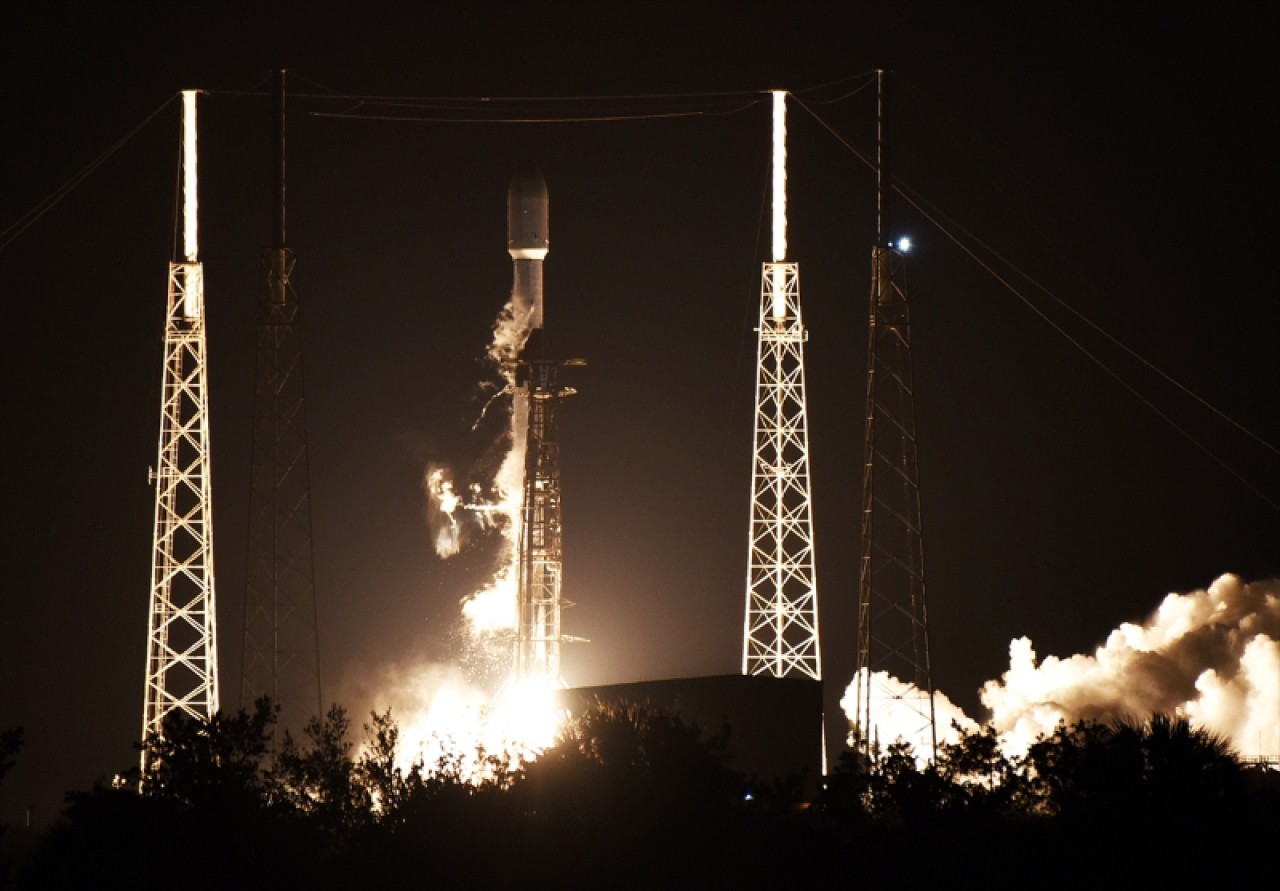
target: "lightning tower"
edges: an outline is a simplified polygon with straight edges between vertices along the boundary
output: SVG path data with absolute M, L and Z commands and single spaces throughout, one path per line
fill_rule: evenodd
M 854 729 L 855 741 L 864 752 L 901 734 L 919 750 L 927 746 L 931 755 L 937 752 L 925 598 L 924 563 L 911 351 L 911 323 L 901 248 L 888 242 L 891 181 L 887 147 L 888 107 L 885 71 L 878 71 L 878 209 L 877 240 L 872 256 L 862 508 L 862 542 Z
M 514 177 L 508 196 L 509 251 L 514 267 L 512 310 L 529 318 L 529 336 L 517 359 L 513 411 L 513 440 L 524 445 L 524 466 L 517 560 L 517 600 L 518 620 L 514 658 L 514 674 L 517 681 L 556 685 L 560 683 L 561 624 L 562 598 L 562 515 L 559 461 L 558 410 L 560 401 L 575 391 L 558 383 L 561 367 L 586 364 L 581 359 L 559 360 L 544 356 L 542 263 L 548 251 L 548 197 L 545 182 L 538 171 L 528 170 Z
M 241 676 L 241 701 L 245 707 L 264 694 L 280 707 L 280 725 L 298 734 L 309 719 L 322 713 L 312 533 L 312 520 L 300 305 L 292 280 L 296 257 L 286 242 L 285 166 L 285 71 L 276 71 L 273 107 L 274 131 L 272 167 L 273 238 L 264 256 L 264 284 L 260 296 L 248 554 Z
M 181 259 L 169 263 L 161 417 L 157 463 L 152 475 L 156 491 L 142 739 L 160 733 L 165 716 L 178 709 L 197 719 L 208 719 L 219 709 L 212 534 L 208 398 L 206 382 L 206 342 L 202 264 L 198 258 L 197 204 L 196 91 L 184 91 L 181 148 L 183 223 Z M 150 765 L 145 747 L 141 761 L 144 776 Z
M 774 91 L 772 171 L 773 201 L 772 262 L 763 263 L 761 308 L 759 317 L 752 497 L 742 672 L 747 675 L 795 676 L 821 680 L 817 592 L 810 488 L 803 346 L 807 336 L 801 320 L 797 263 L 786 262 L 785 91 Z

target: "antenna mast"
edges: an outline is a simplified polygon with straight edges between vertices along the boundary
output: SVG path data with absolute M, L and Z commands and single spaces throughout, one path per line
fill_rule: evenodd
M 322 715 L 318 637 L 300 303 L 291 281 L 296 259 L 286 240 L 285 167 L 285 70 L 275 72 L 273 96 L 274 135 L 272 164 L 273 222 L 272 243 L 264 255 L 264 286 L 260 296 L 248 554 L 241 680 L 242 706 L 265 694 L 280 708 L 280 725 L 298 734 L 311 717 Z
M 911 352 L 911 325 L 903 253 L 888 240 L 892 184 L 887 146 L 889 108 L 885 71 L 877 71 L 878 94 L 877 238 L 874 250 L 870 307 L 862 512 L 862 541 L 854 730 L 856 745 L 869 755 L 879 744 L 901 736 L 918 750 L 927 745 L 931 757 L 937 753 L 925 599 L 924 565 Z
M 801 320 L 797 263 L 786 262 L 785 91 L 773 91 L 773 222 L 772 261 L 763 264 L 758 336 L 751 513 L 743 652 L 743 674 L 821 679 L 817 594 L 810 489 L 803 347 L 807 334 Z
M 142 740 L 161 733 L 165 716 L 176 710 L 206 721 L 219 710 L 217 666 L 215 592 L 212 541 L 211 490 L 203 269 L 198 257 L 196 107 L 196 90 L 183 91 L 182 140 L 183 223 L 181 259 L 170 262 L 164 349 L 161 420 L 157 462 L 153 477 L 156 490 Z M 140 758 L 144 778 L 150 767 L 147 747 Z

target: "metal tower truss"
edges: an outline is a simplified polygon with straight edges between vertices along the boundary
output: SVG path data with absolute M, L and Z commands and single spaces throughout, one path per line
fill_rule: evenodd
M 156 489 L 142 739 L 160 734 L 165 716 L 179 710 L 197 719 L 210 719 L 219 709 L 211 504 L 205 314 L 202 264 L 198 261 L 197 214 L 196 91 L 183 91 L 181 155 L 183 190 L 182 260 L 169 263 L 160 431 L 157 464 L 152 474 Z M 147 747 L 140 758 L 144 776 L 149 769 Z
M 764 264 L 759 324 L 752 496 L 743 660 L 744 675 L 799 676 L 821 679 L 817 592 L 814 559 L 803 349 L 807 335 L 801 320 L 797 263 L 775 262 Z
M 878 743 L 886 745 L 900 736 L 931 755 L 936 747 L 925 594 L 923 546 L 912 375 L 910 310 L 904 283 L 904 257 L 892 247 L 877 247 L 873 253 L 873 280 L 870 313 L 862 507 L 862 544 L 854 731 L 856 741 L 865 751 Z
M 518 558 L 518 621 L 515 656 L 515 677 L 521 680 L 543 680 L 557 685 L 560 681 L 561 626 L 562 594 L 562 510 L 559 462 L 558 409 L 560 400 L 576 391 L 558 384 L 560 367 L 585 364 L 580 360 L 532 360 L 521 360 L 518 365 L 517 397 L 527 399 L 528 417 Z
M 211 496 L 205 326 L 202 265 L 197 261 L 170 263 L 161 423 L 157 467 L 153 473 L 156 493 L 143 737 L 159 732 L 165 716 L 177 708 L 200 720 L 210 718 L 219 708 L 215 622 L 215 592 L 212 555 Z M 147 767 L 144 749 L 143 768 Z
M 265 693 L 281 708 L 280 725 L 299 733 L 309 719 L 322 713 L 319 668 L 311 500 L 299 301 L 290 280 L 294 262 L 293 251 L 283 248 L 266 251 L 266 290 L 260 306 L 248 554 L 241 697 L 244 706 Z

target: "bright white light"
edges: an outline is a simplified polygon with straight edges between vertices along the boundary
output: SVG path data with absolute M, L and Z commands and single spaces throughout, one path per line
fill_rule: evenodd
M 422 665 L 406 671 L 397 670 L 386 678 L 380 694 L 398 716 L 401 732 L 398 756 L 405 764 L 422 757 L 428 774 L 454 763 L 465 781 L 476 783 L 493 778 L 494 765 L 486 759 L 490 756 L 508 757 L 514 763 L 533 759 L 553 743 L 568 717 L 557 703 L 557 685 L 541 679 L 509 680 L 500 692 L 491 695 L 464 680 L 459 669 L 440 666 Z
M 775 263 L 785 260 L 787 247 L 786 228 L 786 172 L 785 91 L 773 90 L 773 135 L 772 178 L 773 194 L 772 205 L 773 221 L 772 258 Z
M 772 317 L 776 322 L 780 322 L 786 318 L 787 305 L 786 296 L 786 267 L 780 264 L 771 266 L 772 278 L 770 285 L 772 292 Z
M 202 265 L 197 262 L 185 267 L 184 272 L 183 312 L 185 319 L 194 320 L 200 317 L 203 303 L 203 272 Z
M 461 499 L 454 490 L 453 480 L 449 479 L 445 468 L 437 466 L 430 466 L 424 484 L 428 501 L 427 520 L 433 536 L 436 554 L 446 559 L 457 554 L 461 546 L 461 530 L 456 512 L 461 503 Z
M 867 730 L 870 739 L 884 748 L 899 739 L 911 744 L 918 764 L 922 766 L 930 759 L 933 741 L 928 719 L 929 695 L 909 682 L 902 681 L 884 671 L 873 671 L 867 684 L 866 669 L 861 669 L 854 677 L 841 700 L 841 705 L 852 725 L 863 719 L 857 713 L 859 705 L 859 689 L 870 698 L 870 726 Z M 938 744 L 959 742 L 960 734 L 977 731 L 978 725 L 940 691 L 934 691 L 932 699 Z M 851 735 L 849 745 L 856 744 Z
M 187 261 L 194 262 L 198 257 L 197 207 L 197 160 L 196 137 L 196 92 L 192 90 L 182 91 L 183 103 L 183 173 L 184 231 L 183 236 L 184 256 Z
M 911 249 L 911 241 L 909 237 L 901 237 L 897 243 L 897 247 L 900 252 L 905 253 Z
M 518 624 L 517 585 L 514 563 L 509 561 L 499 568 L 488 587 L 474 593 L 463 601 L 462 610 L 469 633 L 473 636 L 481 636 L 505 631 L 514 632 Z

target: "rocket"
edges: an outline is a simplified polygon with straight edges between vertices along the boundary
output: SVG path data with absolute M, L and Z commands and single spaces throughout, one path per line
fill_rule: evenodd
M 585 364 L 582 359 L 555 360 L 543 355 L 543 261 L 548 252 L 548 195 L 545 180 L 535 168 L 527 167 L 513 177 L 508 194 L 508 247 L 514 270 L 510 317 L 529 333 L 517 357 L 508 364 L 515 367 L 512 382 L 511 443 L 523 449 L 523 488 L 516 554 L 517 600 L 517 624 L 513 662 L 515 677 L 522 681 L 533 680 L 554 685 L 560 682 L 560 647 L 566 639 L 561 630 L 562 526 L 557 412 L 560 401 L 575 390 L 559 383 L 558 376 L 562 367 Z
M 543 280 L 542 263 L 549 250 L 548 224 L 549 204 L 545 180 L 536 168 L 529 167 L 513 176 L 508 194 L 508 249 L 514 265 L 514 281 L 512 293 L 512 305 L 518 314 L 528 313 L 528 326 L 531 332 L 543 328 Z

